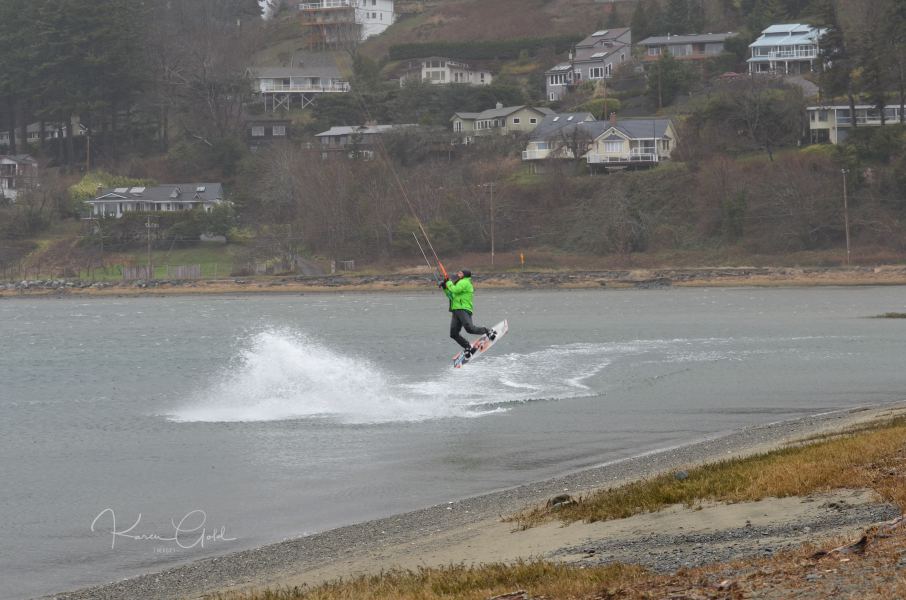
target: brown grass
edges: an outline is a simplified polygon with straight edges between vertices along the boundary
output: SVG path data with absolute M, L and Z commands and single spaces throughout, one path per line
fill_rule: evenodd
M 687 478 L 681 480 L 671 473 L 619 487 L 596 492 L 580 499 L 574 504 L 555 509 L 544 507 L 532 508 L 510 518 L 524 529 L 556 518 L 566 522 L 585 521 L 589 522 L 623 518 L 646 512 L 654 512 L 674 504 L 694 505 L 703 501 L 730 502 L 756 501 L 769 497 L 805 496 L 811 493 L 843 488 L 872 488 L 885 500 L 906 509 L 906 486 L 896 474 L 896 467 L 906 462 L 906 419 L 900 418 L 870 429 L 853 430 L 829 438 L 750 457 L 719 462 L 689 470 Z
M 511 565 L 498 564 L 477 566 L 454 565 L 443 568 L 421 568 L 417 571 L 395 570 L 322 584 L 315 587 L 299 587 L 245 594 L 218 594 L 207 597 L 211 600 L 372 600 L 432 600 L 436 599 L 479 600 L 519 590 L 528 590 L 533 597 L 539 595 L 551 598 L 579 598 L 594 594 L 603 589 L 630 587 L 649 574 L 640 567 L 612 565 L 580 569 L 576 567 L 540 561 L 521 561 Z

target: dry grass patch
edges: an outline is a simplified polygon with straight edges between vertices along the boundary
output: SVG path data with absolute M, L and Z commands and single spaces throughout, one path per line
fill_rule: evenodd
M 649 575 L 643 568 L 631 566 L 615 565 L 587 568 L 580 568 L 540 561 L 520 562 L 511 565 L 497 564 L 477 566 L 454 565 L 442 568 L 421 568 L 417 571 L 403 570 L 391 570 L 379 574 L 361 576 L 354 579 L 330 582 L 311 587 L 300 587 L 243 594 L 220 594 L 206 597 L 210 600 L 372 600 L 432 600 L 436 599 L 479 600 L 519 590 L 526 590 L 532 597 L 581 598 L 608 589 L 631 587 Z
M 590 522 L 624 518 L 637 514 L 657 511 L 674 504 L 692 506 L 703 501 L 730 502 L 756 501 L 770 497 L 804 496 L 812 493 L 845 488 L 872 488 L 885 500 L 906 509 L 906 484 L 902 476 L 906 462 L 906 419 L 900 418 L 872 427 L 849 431 L 817 441 L 813 440 L 802 444 L 750 457 L 719 462 L 690 470 L 684 480 L 671 473 L 590 494 L 573 503 L 556 508 L 540 507 L 529 509 L 508 519 L 517 523 L 523 529 L 554 519 L 559 519 L 566 523 L 581 521 Z

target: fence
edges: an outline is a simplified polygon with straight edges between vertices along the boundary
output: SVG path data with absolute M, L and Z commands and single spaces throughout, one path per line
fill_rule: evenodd
M 202 277 L 202 270 L 200 264 L 193 265 L 165 266 L 166 278 L 171 279 L 198 279 Z M 155 278 L 149 275 L 149 269 L 147 265 L 143 266 L 122 266 L 122 276 L 123 280 L 149 280 Z

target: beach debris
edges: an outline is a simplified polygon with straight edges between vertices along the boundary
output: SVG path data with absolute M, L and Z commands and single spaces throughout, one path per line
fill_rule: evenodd
M 568 494 L 561 494 L 552 498 L 547 501 L 546 505 L 548 509 L 557 509 L 577 504 L 577 501 L 573 497 Z
M 675 472 L 674 476 L 676 480 L 682 481 L 687 479 L 689 475 L 687 471 L 681 471 L 683 470 Z
M 488 600 L 530 600 L 528 593 L 524 591 L 520 590 L 513 592 L 507 593 L 489 598 Z
M 830 550 L 817 552 L 812 555 L 812 559 L 818 559 L 835 554 L 863 554 L 871 541 L 875 538 L 879 538 L 890 537 L 890 533 L 897 527 L 906 523 L 906 515 L 901 515 L 895 519 L 870 527 L 857 541 L 839 546 Z

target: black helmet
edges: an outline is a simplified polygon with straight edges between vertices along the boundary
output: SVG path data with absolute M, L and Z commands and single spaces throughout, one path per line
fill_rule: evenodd
M 462 269 L 463 277 L 470 277 L 472 276 L 472 272 L 470 270 L 466 269 Z

